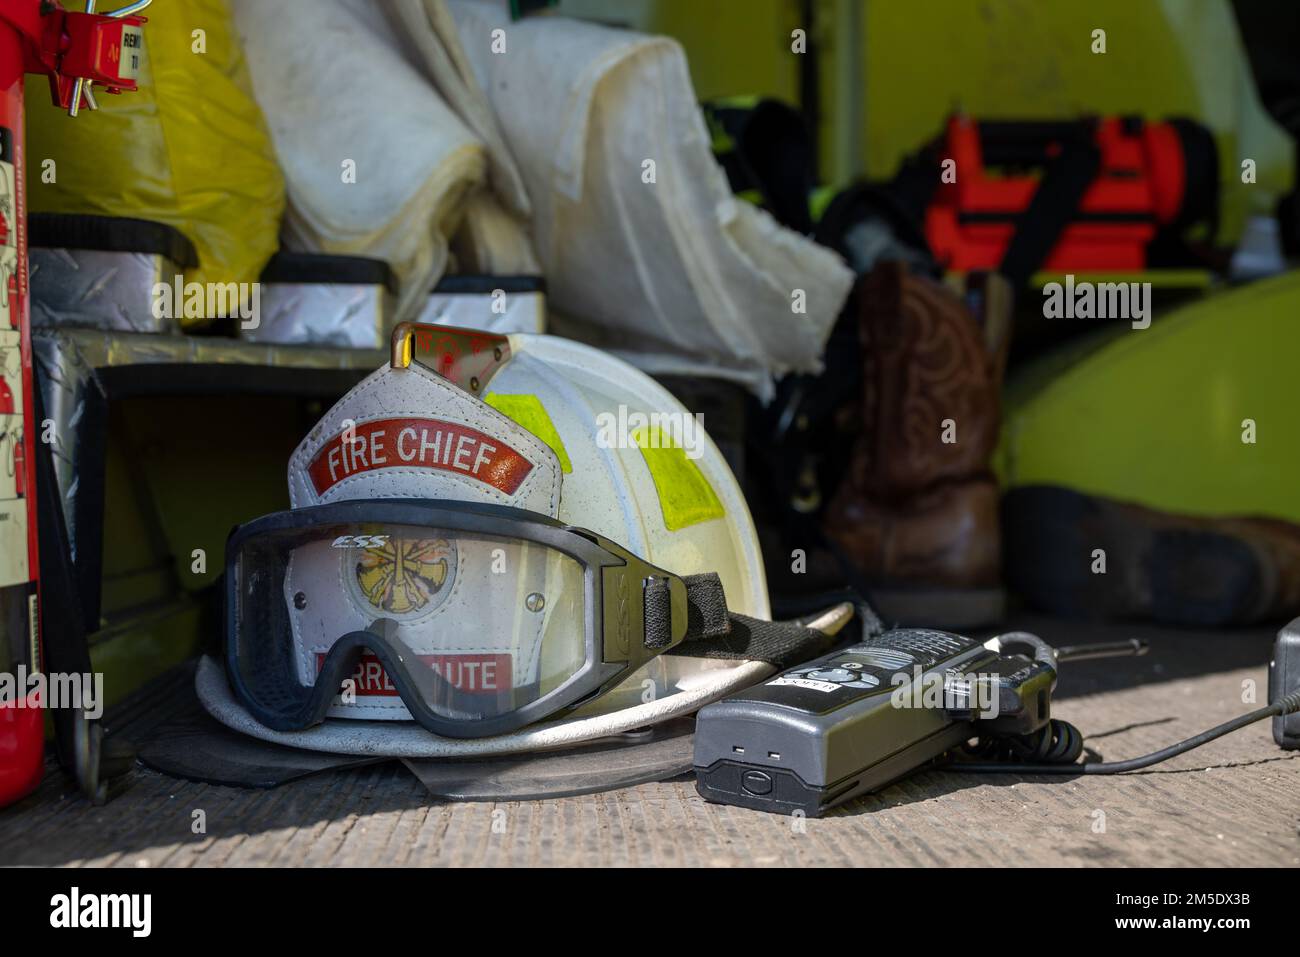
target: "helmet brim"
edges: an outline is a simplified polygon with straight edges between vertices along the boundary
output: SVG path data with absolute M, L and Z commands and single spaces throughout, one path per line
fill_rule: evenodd
M 232 693 L 222 664 L 206 655 L 198 663 L 195 682 L 197 695 L 204 708 L 218 721 L 233 730 L 269 742 L 295 748 L 338 754 L 403 758 L 447 758 L 511 754 L 576 745 L 692 713 L 711 702 L 759 682 L 774 673 L 774 667 L 762 661 L 744 661 L 726 669 L 702 671 L 688 686 L 668 696 L 609 713 L 543 722 L 509 734 L 486 738 L 458 739 L 436 736 L 413 722 L 384 722 L 350 719 L 330 719 L 306 731 L 280 732 L 266 727 L 255 720 Z

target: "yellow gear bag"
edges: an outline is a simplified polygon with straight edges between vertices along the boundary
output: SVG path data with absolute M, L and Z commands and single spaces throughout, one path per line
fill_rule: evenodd
M 225 0 L 167 0 L 145 10 L 144 53 L 138 92 L 116 96 L 96 88 L 97 112 L 83 108 L 76 119 L 51 106 L 47 84 L 27 82 L 27 180 L 29 209 L 33 212 L 92 214 L 153 220 L 173 226 L 189 238 L 198 251 L 199 267 L 185 272 L 186 283 L 253 283 L 278 247 L 278 233 L 285 202 L 284 182 L 261 110 L 256 103 L 243 53 Z M 216 317 L 178 318 L 188 327 Z

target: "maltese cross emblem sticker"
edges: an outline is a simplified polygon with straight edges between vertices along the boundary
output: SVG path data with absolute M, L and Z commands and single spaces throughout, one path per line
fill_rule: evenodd
M 349 579 L 354 596 L 372 608 L 401 620 L 419 617 L 436 609 L 450 592 L 455 577 L 456 551 L 454 543 L 442 538 L 415 539 L 387 536 L 382 543 L 351 551 L 345 560 L 353 567 Z

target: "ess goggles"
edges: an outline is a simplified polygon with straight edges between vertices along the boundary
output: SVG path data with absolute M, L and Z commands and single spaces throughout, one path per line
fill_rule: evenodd
M 384 499 L 320 505 L 267 515 L 233 531 L 227 545 L 225 662 L 233 689 L 257 721 L 277 731 L 301 730 L 323 721 L 331 707 L 355 697 L 405 711 L 425 728 L 444 737 L 478 737 L 506 733 L 577 706 L 605 692 L 662 652 L 781 661 L 825 642 L 821 633 L 790 623 L 763 622 L 727 612 L 720 580 L 713 574 L 683 578 L 649 564 L 608 538 L 512 507 L 441 501 Z

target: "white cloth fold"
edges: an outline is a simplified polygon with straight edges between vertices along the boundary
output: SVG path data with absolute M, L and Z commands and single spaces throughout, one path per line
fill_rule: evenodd
M 679 357 L 698 367 L 702 361 L 743 380 L 761 395 L 770 394 L 772 374 L 817 370 L 823 345 L 854 279 L 837 255 L 778 225 L 768 214 L 734 198 L 710 148 L 710 141 L 692 89 L 682 48 L 674 41 L 552 16 L 511 21 L 505 3 L 494 0 L 449 0 L 463 50 L 490 101 L 525 180 L 533 211 L 533 240 L 555 307 L 588 324 L 606 328 L 634 360 L 637 352 Z
M 479 86 L 468 60 L 461 48 L 455 24 L 443 0 L 385 0 L 380 6 L 392 28 L 391 44 L 403 51 L 412 65 L 421 70 L 441 97 L 486 149 L 490 184 L 502 208 L 513 216 L 525 221 L 531 213 L 531 207 L 522 176 L 506 144 L 487 96 Z
M 482 139 L 492 128 L 481 93 L 476 107 L 471 84 L 456 80 L 458 54 L 438 49 L 447 28 L 437 0 L 406 0 L 382 7 L 360 0 L 232 0 L 231 5 L 251 70 L 255 94 L 267 118 L 286 179 L 289 202 L 282 233 L 285 246 L 296 250 L 383 258 L 391 265 L 400 287 L 396 310 L 398 320 L 417 314 L 448 263 L 448 239 L 460 226 L 468 197 L 486 182 L 490 154 Z M 489 164 L 508 186 L 513 175 L 508 155 L 499 149 Z M 454 108 L 448 104 L 429 78 L 435 73 L 458 93 Z M 527 195 L 517 187 L 504 192 L 517 207 L 527 208 Z M 421 59 L 414 63 L 399 47 L 416 43 Z M 435 33 L 434 22 L 442 22 L 444 33 Z M 475 118 L 469 126 L 460 114 Z

